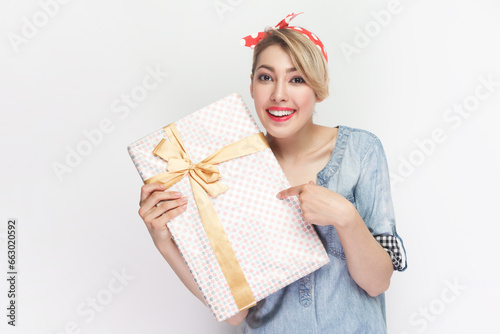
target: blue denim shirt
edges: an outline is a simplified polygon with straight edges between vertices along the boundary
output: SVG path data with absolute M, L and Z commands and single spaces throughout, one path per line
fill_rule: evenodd
M 319 333 L 367 333 L 371 334 L 386 333 L 385 294 L 373 298 L 356 284 L 349 274 L 343 249 L 336 230 L 333 226 L 314 226 L 330 258 L 330 262 L 325 266 L 258 302 L 256 306 L 250 309 L 243 326 L 245 333 L 284 333 L 291 334 Z M 344 126 L 339 126 L 335 147 L 329 162 L 317 175 L 317 184 L 325 187 L 342 195 L 354 204 L 372 235 L 392 235 L 401 240 L 396 232 L 395 216 L 390 191 L 390 180 L 386 158 L 381 142 L 376 136 L 368 131 Z M 402 248 L 405 266 L 402 270 L 406 269 L 406 254 Z

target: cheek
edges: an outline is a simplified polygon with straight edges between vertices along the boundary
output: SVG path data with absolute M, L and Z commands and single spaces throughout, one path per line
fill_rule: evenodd
M 308 91 L 303 91 L 302 94 L 298 95 L 299 97 L 300 95 L 301 104 L 308 109 L 312 108 L 313 109 L 317 101 L 316 102 L 316 97 L 315 93 L 310 91 L 311 90 L 306 90 Z
M 254 85 L 253 94 L 253 96 L 256 106 L 261 104 L 265 101 L 266 101 L 266 97 L 267 95 L 265 87 L 264 87 L 261 85 Z

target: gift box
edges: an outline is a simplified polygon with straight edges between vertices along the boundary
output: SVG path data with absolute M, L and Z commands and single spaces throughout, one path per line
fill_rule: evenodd
M 295 196 L 281 201 L 275 197 L 278 192 L 291 186 L 285 175 L 241 97 L 235 93 L 211 104 L 129 145 L 128 151 L 144 183 L 164 182 L 170 191 L 178 191 L 189 198 L 187 210 L 166 224 L 207 304 L 218 321 L 222 321 L 253 305 L 258 301 L 325 265 L 329 260 L 325 250 L 314 229 L 303 217 L 298 200 Z

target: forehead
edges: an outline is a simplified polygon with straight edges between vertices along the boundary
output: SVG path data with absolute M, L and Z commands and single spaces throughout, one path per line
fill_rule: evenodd
M 258 57 L 257 62 L 257 68 L 261 65 L 268 65 L 276 69 L 276 70 L 281 69 L 286 69 L 294 67 L 290 56 L 281 46 L 277 45 L 271 45 L 262 51 Z

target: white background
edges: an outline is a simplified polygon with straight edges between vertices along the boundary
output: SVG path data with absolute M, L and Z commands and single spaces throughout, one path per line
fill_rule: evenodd
M 389 333 L 477 333 L 498 331 L 499 298 L 498 277 L 498 196 L 500 161 L 498 156 L 500 91 L 500 4 L 494 0 L 396 1 L 397 14 L 393 13 L 382 27 L 373 15 L 389 7 L 389 1 L 271 1 L 227 0 L 70 1 L 62 5 L 50 0 L 2 1 L 0 5 L 0 169 L 0 266 L 6 277 L 6 219 L 18 218 L 18 327 L 7 326 L 7 280 L 0 279 L 1 333 L 238 333 L 240 329 L 216 322 L 209 311 L 183 287 L 156 249 L 137 211 L 141 180 L 125 149 L 130 143 L 232 92 L 239 92 L 253 112 L 253 102 L 248 91 L 252 51 L 239 45 L 241 37 L 278 23 L 287 13 L 305 11 L 292 24 L 306 27 L 318 35 L 327 47 L 331 77 L 330 97 L 317 106 L 316 122 L 334 127 L 339 124 L 370 130 L 382 139 L 392 175 L 399 175 L 392 188 L 399 232 L 408 252 L 408 270 L 394 274 L 387 296 L 387 317 Z M 84 149 L 85 132 L 94 130 L 107 118 L 111 125 L 106 134 L 86 150 L 88 154 L 58 177 L 53 166 L 66 163 L 69 150 Z M 150 68 L 169 73 L 126 116 L 121 96 L 139 89 Z M 427 141 L 440 128 L 442 141 L 423 150 L 416 143 Z M 463 117 L 446 110 L 470 102 L 470 115 Z M 483 100 L 475 99 L 476 87 L 481 86 L 481 77 L 497 83 L 489 89 L 479 88 Z M 92 317 L 88 301 L 97 297 L 105 303 Z M 122 283 L 114 282 L 115 273 L 124 271 L 129 278 Z M 340 50 L 348 44 L 358 50 L 349 56 Z M 52 16 L 43 13 L 43 3 L 52 3 Z M 360 31 L 367 30 L 370 35 L 363 46 Z M 29 30 L 27 21 L 39 26 Z

